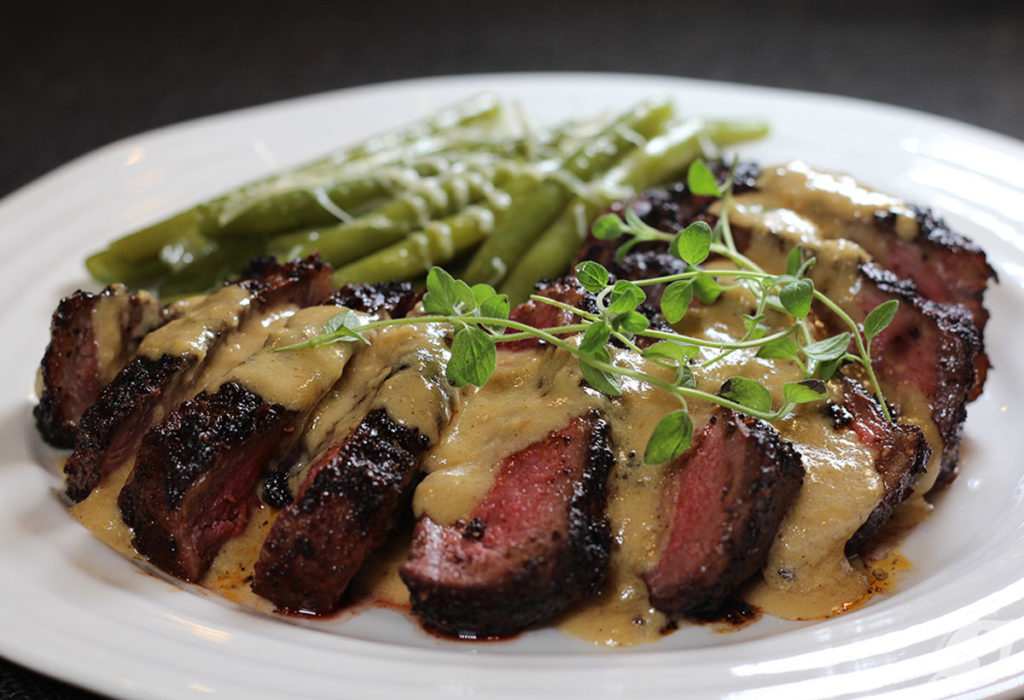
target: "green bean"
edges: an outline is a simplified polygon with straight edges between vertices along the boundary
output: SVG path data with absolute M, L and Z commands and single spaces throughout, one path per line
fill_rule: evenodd
M 161 278 L 167 275 L 170 269 L 158 256 L 146 260 L 138 261 L 127 260 L 108 248 L 91 255 L 86 259 L 85 264 L 88 271 L 95 280 L 104 285 L 120 282 L 132 287 L 147 287 Z
M 277 237 L 271 242 L 270 253 L 286 259 L 304 257 L 317 251 L 325 262 L 338 267 L 348 264 L 398 241 L 428 221 L 454 214 L 460 209 L 483 198 L 492 187 L 497 175 L 493 167 L 459 172 L 445 178 L 425 180 L 401 195 L 360 217 L 349 222 L 313 231 Z
M 301 180 L 290 182 L 286 180 L 280 182 L 281 189 L 256 197 L 249 197 L 237 207 L 221 207 L 211 203 L 199 206 L 199 231 L 213 239 L 264 235 L 305 226 L 329 224 L 388 196 L 390 184 L 387 179 L 374 175 L 364 175 L 323 183 L 306 183 Z
M 299 167 L 293 173 L 321 173 L 336 169 L 338 165 L 369 158 L 390 151 L 397 151 L 403 145 L 410 145 L 431 134 L 438 134 L 463 126 L 485 124 L 495 121 L 501 114 L 501 103 L 494 95 L 484 94 L 467 99 L 442 109 L 429 118 L 381 135 L 374 136 L 357 145 Z M 270 183 L 280 180 L 282 176 L 273 176 L 242 187 L 233 192 L 129 234 L 110 244 L 109 249 L 126 262 L 138 262 L 150 260 L 158 255 L 162 247 L 196 231 L 208 233 L 214 226 L 218 213 L 232 202 L 237 202 L 242 193 L 268 187 Z M 101 268 L 98 259 L 92 267 Z
M 506 201 L 490 200 L 485 204 L 471 206 L 458 213 L 430 224 L 400 241 L 337 270 L 334 275 L 334 282 L 338 285 L 360 282 L 376 282 L 394 279 L 414 279 L 425 273 L 430 267 L 447 263 L 480 242 L 494 230 L 495 220 L 516 209 L 520 200 L 529 193 L 536 180 L 532 175 L 525 174 L 513 177 L 508 184 Z
M 266 238 L 251 237 L 235 240 L 207 242 L 198 250 L 192 254 L 193 259 L 170 274 L 158 287 L 158 294 L 162 302 L 166 303 L 182 297 L 209 292 L 221 281 L 238 275 L 253 257 L 264 254 L 266 250 Z
M 495 285 L 506 275 L 511 264 L 520 258 L 556 216 L 563 211 L 572 195 L 570 188 L 561 180 L 550 177 L 537 185 L 533 192 L 510 214 L 494 235 L 489 237 L 475 254 L 464 276 L 465 281 L 471 284 L 483 282 Z M 608 169 L 635 146 L 631 133 L 648 140 L 658 134 L 672 114 L 671 102 L 663 101 L 644 102 L 621 116 L 604 129 L 599 136 L 588 142 L 562 163 L 561 169 L 571 177 L 586 182 Z
M 576 198 L 566 209 L 542 234 L 515 266 L 500 287 L 501 292 L 508 294 L 513 304 L 524 301 L 532 291 L 535 283 L 543 277 L 556 278 L 564 274 L 589 232 L 589 224 L 601 210 L 615 199 L 614 189 L 624 186 L 633 191 L 644 190 L 679 175 L 691 162 L 702 154 L 702 143 L 707 140 L 718 146 L 759 138 L 767 134 L 767 126 L 761 122 L 704 122 L 692 120 L 675 127 L 648 143 L 645 148 L 632 153 L 607 175 L 606 181 L 610 188 L 590 199 Z

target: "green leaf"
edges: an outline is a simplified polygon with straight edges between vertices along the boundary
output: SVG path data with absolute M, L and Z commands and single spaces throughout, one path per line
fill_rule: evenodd
M 866 340 L 870 340 L 876 336 L 886 328 L 892 321 L 896 313 L 898 306 L 898 301 L 893 298 L 875 307 L 868 315 L 863 324 L 863 329 Z
M 701 160 L 694 160 L 689 167 L 687 175 L 687 184 L 691 193 L 698 195 L 713 197 L 721 197 L 722 194 L 715 177 L 711 170 Z
M 595 238 L 602 240 L 609 240 L 617 238 L 625 232 L 626 228 L 621 218 L 617 214 L 609 213 L 598 218 L 594 223 L 591 230 Z
M 306 347 L 313 347 L 340 342 L 352 342 L 359 341 L 369 345 L 369 342 L 357 331 L 363 324 L 362 317 L 350 310 L 344 310 L 327 321 L 324 326 L 321 335 L 302 345 Z M 328 335 L 335 337 L 323 338 Z
M 472 327 L 462 327 L 455 333 L 451 351 L 451 357 L 447 365 L 446 376 L 449 382 L 459 387 L 469 384 L 481 386 L 489 379 L 496 366 L 496 353 L 494 339 L 482 330 Z
M 803 250 L 801 246 L 796 246 L 791 251 L 787 258 L 786 269 L 786 274 L 795 277 L 801 277 L 801 269 L 803 265 Z
M 612 396 L 617 396 L 621 394 L 621 383 L 618 376 L 592 366 L 586 362 L 583 355 L 579 359 L 579 365 L 582 373 L 587 382 L 595 389 L 604 394 Z M 611 364 L 611 358 L 607 347 L 602 347 L 589 356 L 599 361 Z
M 691 368 L 688 364 L 681 364 L 677 369 L 674 382 L 677 386 L 691 388 L 696 388 L 696 381 Z
M 816 373 L 818 378 L 826 381 L 831 378 L 842 363 L 841 357 L 836 359 L 817 363 Z
M 684 316 L 693 296 L 693 283 L 689 280 L 678 280 L 668 285 L 663 293 L 660 306 L 662 313 L 668 322 L 672 324 L 679 322 Z
M 770 329 L 769 327 L 760 323 L 765 319 L 765 315 L 761 314 L 755 316 L 746 314 L 741 314 L 745 332 L 747 339 L 758 339 L 767 335 Z
M 456 298 L 456 302 L 454 308 L 456 314 L 465 315 L 470 314 L 477 309 L 477 302 L 475 294 L 468 284 L 462 280 L 455 280 L 453 290 Z
M 772 403 L 770 391 L 758 382 L 744 377 L 732 377 L 721 386 L 720 394 L 725 397 L 745 407 L 758 412 L 767 413 L 771 411 Z
M 712 229 L 705 221 L 696 221 L 677 234 L 670 244 L 670 252 L 692 265 L 697 265 L 705 261 L 709 255 L 712 236 Z
M 438 267 L 432 267 L 428 273 L 426 283 L 427 291 L 422 300 L 424 311 L 429 314 L 452 315 L 455 311 L 455 306 L 458 300 L 456 289 L 455 279 L 446 271 Z
M 651 359 L 666 359 L 675 361 L 678 365 L 683 365 L 698 354 L 699 348 L 692 345 L 685 345 L 674 341 L 664 340 L 653 344 L 643 351 L 643 357 Z
M 634 311 L 628 311 L 613 318 L 612 323 L 613 328 L 619 331 L 631 334 L 639 333 L 648 328 L 650 324 L 649 320 L 641 313 Z
M 654 429 L 645 449 L 644 463 L 654 465 L 671 461 L 684 453 L 691 444 L 693 431 L 692 422 L 686 410 L 677 410 L 663 417 Z
M 783 394 L 786 403 L 801 404 L 816 401 L 827 398 L 828 394 L 827 389 L 823 381 L 811 379 L 794 382 L 786 383 L 783 388 Z
M 605 346 L 609 339 L 611 330 L 607 322 L 602 320 L 590 324 L 585 332 L 580 344 L 580 351 L 587 354 L 593 354 Z
M 472 290 L 477 306 L 481 306 L 488 299 L 494 297 L 497 293 L 493 287 L 485 283 L 479 283 L 472 286 Z
M 693 281 L 693 287 L 694 295 L 702 302 L 709 305 L 714 303 L 724 290 L 724 287 L 717 282 L 713 277 L 705 274 L 699 274 Z
M 486 317 L 508 319 L 510 311 L 510 302 L 507 294 L 496 294 L 495 295 L 485 298 L 480 305 L 480 315 Z M 505 329 L 503 326 L 492 324 L 485 324 L 486 328 L 494 334 L 504 333 Z
M 577 279 L 584 288 L 593 293 L 598 293 L 608 284 L 609 278 L 609 273 L 601 264 L 588 260 L 578 264 L 575 269 L 575 274 Z
M 852 336 L 850 332 L 844 332 L 834 336 L 803 346 L 802 351 L 804 355 L 813 360 L 820 362 L 837 360 L 845 354 L 849 345 Z
M 817 260 L 814 256 L 804 261 L 798 270 L 796 276 L 801 278 L 805 276 L 810 268 L 816 264 Z
M 806 279 L 802 279 L 796 282 L 788 284 L 781 288 L 779 292 L 779 299 L 786 311 L 796 318 L 805 318 L 810 310 L 814 289 L 813 281 Z
M 646 299 L 646 296 L 642 289 L 633 282 L 626 280 L 618 280 L 614 286 L 609 296 L 609 303 L 608 310 L 610 314 L 615 315 L 635 310 L 636 307 Z
M 791 337 L 787 336 L 767 343 L 759 348 L 756 356 L 765 359 L 794 360 L 799 359 L 799 348 L 797 344 Z

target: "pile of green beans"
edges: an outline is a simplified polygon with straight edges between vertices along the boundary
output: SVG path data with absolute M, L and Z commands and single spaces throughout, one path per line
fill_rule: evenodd
M 530 133 L 512 124 L 511 113 L 494 95 L 480 95 L 443 109 L 430 118 L 368 140 L 295 169 L 244 186 L 116 240 L 86 259 L 87 270 L 101 284 L 119 282 L 156 291 L 164 301 L 206 292 L 239 273 L 253 256 L 270 254 L 285 260 L 317 253 L 335 268 L 336 284 L 421 278 L 432 265 L 445 266 L 470 283 L 485 282 L 497 286 L 516 302 L 527 296 L 538 278 L 563 275 L 582 243 L 590 222 L 610 201 L 678 177 L 708 144 L 723 146 L 765 135 L 765 124 L 692 120 L 677 123 L 668 100 L 647 100 L 612 119 L 600 118 Z

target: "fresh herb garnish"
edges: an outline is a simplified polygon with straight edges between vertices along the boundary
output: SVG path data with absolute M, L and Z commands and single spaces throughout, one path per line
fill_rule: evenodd
M 654 241 L 668 243 L 670 252 L 688 263 L 689 269 L 679 274 L 640 280 L 612 280 L 606 268 L 592 260 L 580 263 L 574 271 L 581 285 L 595 296 L 596 314 L 535 294 L 533 302 L 553 305 L 573 313 L 581 322 L 571 325 L 539 329 L 509 319 L 509 299 L 484 283 L 471 287 L 438 267 L 430 270 L 422 304 L 426 315 L 362 323 L 361 317 L 347 310 L 330 321 L 321 336 L 287 349 L 313 347 L 334 342 L 366 341 L 363 334 L 371 329 L 404 324 L 449 324 L 455 328 L 446 378 L 455 386 L 484 385 L 495 369 L 497 343 L 536 337 L 575 356 L 584 378 L 595 390 L 612 397 L 622 393 L 622 378 L 631 378 L 660 388 L 679 398 L 681 408 L 663 417 L 648 440 L 644 460 L 649 463 L 668 462 L 683 453 L 692 441 L 693 426 L 685 406 L 688 399 L 705 400 L 770 421 L 785 417 L 799 404 L 823 400 L 828 394 L 825 383 L 845 361 L 862 364 L 888 421 L 892 418 L 870 362 L 870 343 L 894 318 L 898 303 L 892 299 L 873 309 L 860 327 L 836 303 L 816 289 L 806 274 L 814 264 L 798 246 L 788 256 L 784 275 L 771 275 L 736 250 L 727 218 L 732 199 L 732 174 L 720 188 L 709 167 L 697 160 L 689 170 L 687 181 L 692 193 L 722 198 L 716 228 L 701 220 L 672 235 L 649 226 L 628 206 L 624 219 L 612 213 L 601 217 L 592 226 L 596 238 L 611 240 L 628 233 L 632 236 L 615 253 L 621 256 L 640 243 Z M 694 297 L 710 306 L 728 289 L 745 288 L 756 301 L 754 312 L 743 316 L 745 336 L 735 341 L 717 341 L 654 329 L 638 307 L 647 300 L 643 287 L 666 284 L 660 309 L 670 324 L 683 320 Z M 771 392 L 758 381 L 740 376 L 729 378 L 715 395 L 696 388 L 693 363 L 701 347 L 720 351 L 699 365 L 704 368 L 741 349 L 756 349 L 757 357 L 795 362 L 805 379 L 784 385 L 782 406 L 774 407 Z M 822 303 L 850 329 L 816 341 L 808 317 L 814 301 Z M 672 372 L 671 380 L 615 363 L 611 350 L 612 341 Z M 769 309 L 793 319 L 791 325 L 772 331 L 763 324 Z M 700 266 L 713 254 L 729 260 L 736 269 L 704 269 Z M 638 336 L 659 340 L 642 351 L 635 342 Z M 580 334 L 578 343 L 565 337 Z

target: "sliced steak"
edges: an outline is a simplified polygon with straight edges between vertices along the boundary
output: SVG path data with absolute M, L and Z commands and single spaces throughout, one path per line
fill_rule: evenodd
M 875 262 L 898 277 L 913 281 L 919 294 L 925 299 L 943 305 L 959 304 L 966 308 L 976 329 L 979 347 L 974 359 L 976 378 L 968 398 L 973 401 L 983 390 L 990 363 L 984 348 L 984 330 L 990 314 L 982 303 L 989 279 L 996 279 L 996 274 L 987 261 L 985 253 L 973 242 L 950 230 L 946 224 L 927 210 L 915 209 L 916 233 L 911 239 L 898 234 L 894 214 L 880 212 L 873 227 L 856 227 L 849 236 L 871 254 Z
M 318 409 L 320 422 L 334 415 L 332 436 L 316 443 L 324 445 L 306 472 L 296 474 L 300 482 L 296 499 L 280 511 L 263 546 L 255 571 L 253 590 L 284 610 L 326 614 L 341 604 L 351 579 L 401 519 L 402 509 L 408 505 L 424 451 L 433 444 L 452 417 L 453 397 L 443 368 L 448 356 L 446 336 L 436 330 L 416 330 L 407 326 L 390 328 L 387 337 L 378 336 L 370 351 L 357 355 L 342 381 Z
M 319 335 L 327 321 L 338 313 L 334 304 L 302 308 L 271 334 L 264 348 L 227 373 L 220 387 L 202 392 L 173 411 L 166 421 L 147 431 L 131 474 L 118 499 L 123 519 L 134 531 L 133 546 L 153 563 L 172 574 L 191 581 L 199 580 L 225 541 L 244 530 L 256 501 L 259 481 L 300 439 L 313 410 L 341 376 L 352 353 L 363 346 L 355 343 L 337 343 L 289 353 L 280 350 Z
M 167 420 L 148 431 L 139 450 L 135 469 L 118 499 L 125 522 L 134 530 L 133 546 L 155 565 L 174 576 L 194 582 L 199 580 L 226 539 L 241 533 L 256 502 L 255 488 L 267 462 L 294 421 L 295 415 L 279 405 L 268 405 L 257 395 L 230 381 L 214 394 L 201 394 L 171 413 Z
M 269 600 L 283 610 L 324 614 L 333 611 L 340 603 L 349 583 L 371 553 L 382 544 L 397 522 L 400 506 L 407 503 L 422 452 L 430 443 L 419 431 L 397 424 L 383 408 L 371 411 L 345 440 L 333 444 L 312 466 L 295 503 L 279 513 L 261 551 L 252 585 L 253 591 Z
M 575 602 L 599 593 L 607 578 L 610 547 L 609 527 L 604 511 L 606 478 L 614 460 L 608 444 L 608 425 L 595 411 L 573 419 L 566 427 L 504 459 L 497 469 L 494 484 L 466 521 L 444 526 L 425 516 L 416 524 L 410 555 L 400 574 L 410 591 L 413 610 L 429 626 L 449 634 L 473 638 L 511 635 L 559 613 Z
M 941 486 L 953 480 L 958 470 L 959 447 L 967 405 L 975 384 L 975 358 L 980 349 L 979 334 L 965 308 L 959 305 L 945 305 L 927 301 L 918 296 L 912 284 L 870 263 L 860 266 L 861 275 L 854 304 L 843 308 L 859 322 L 877 305 L 892 298 L 900 302 L 895 318 L 888 327 L 872 340 L 872 361 L 887 396 L 900 404 L 905 414 L 909 414 L 919 392 L 942 441 L 941 468 L 936 477 L 936 485 Z M 840 327 L 835 318 L 822 314 L 838 332 Z
M 867 394 L 859 383 L 847 377 L 840 379 L 842 390 L 842 401 L 828 404 L 825 409 L 833 420 L 834 427 L 838 430 L 848 429 L 854 431 L 860 444 L 868 447 L 874 456 L 876 470 L 882 479 L 884 495 L 867 520 L 846 544 L 847 553 L 852 555 L 871 542 L 891 515 L 895 507 L 911 495 L 917 478 L 925 472 L 931 451 L 920 428 L 915 425 L 887 422 L 876 400 Z
M 763 567 L 770 546 L 786 512 L 800 488 L 804 472 L 799 455 L 767 423 L 721 407 L 689 449 L 672 464 L 662 494 L 662 511 L 667 518 L 657 561 L 644 575 L 653 606 L 672 615 L 712 612 L 739 584 Z
M 43 438 L 52 445 L 65 448 L 73 447 L 81 416 L 97 399 L 101 390 L 134 357 L 143 336 L 163 322 L 160 304 L 147 292 L 132 293 L 118 283 L 97 294 L 79 291 L 61 301 L 51 320 L 51 339 L 41 362 L 39 400 L 34 412 L 37 426 Z
M 912 212 L 917 226 L 912 236 L 902 235 L 898 229 L 897 218 L 893 212 L 879 211 L 873 225 L 853 228 L 849 236 L 869 253 L 877 264 L 893 272 L 896 276 L 912 280 L 923 297 L 931 301 L 943 303 L 962 304 L 967 307 L 977 329 L 983 330 L 990 315 L 983 305 L 983 298 L 990 280 L 996 279 L 996 273 L 989 264 L 983 250 L 972 241 L 951 230 L 945 222 L 926 209 L 914 208 Z
M 261 347 L 271 322 L 283 312 L 318 302 L 332 292 L 330 270 L 316 258 L 303 261 L 262 266 L 262 278 L 226 286 L 191 309 L 183 316 L 150 333 L 142 342 L 138 355 L 101 392 L 97 401 L 83 414 L 74 452 L 65 464 L 68 497 L 75 502 L 84 500 L 106 474 L 133 457 L 148 427 Z

